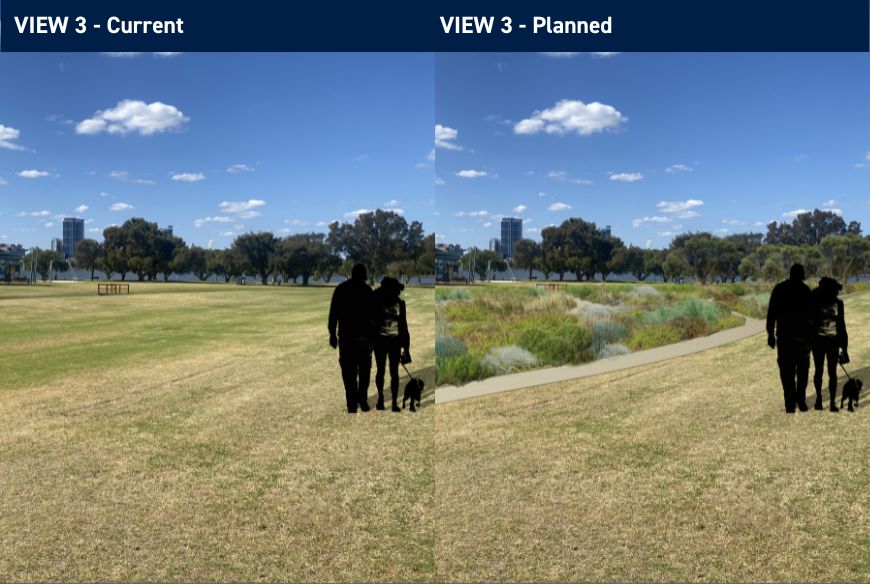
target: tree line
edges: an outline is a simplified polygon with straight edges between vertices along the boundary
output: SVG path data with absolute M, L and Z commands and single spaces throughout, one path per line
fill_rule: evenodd
M 253 232 L 237 236 L 230 247 L 225 249 L 207 249 L 194 245 L 187 245 L 183 239 L 161 231 L 156 224 L 141 218 L 128 219 L 123 225 L 105 228 L 102 243 L 87 238 L 78 243 L 74 260 L 77 267 L 91 271 L 91 279 L 98 268 L 110 279 L 117 273 L 123 282 L 129 273 L 135 274 L 139 281 L 169 279 L 172 274 L 193 274 L 202 281 L 214 276 L 225 281 L 246 276 L 255 277 L 263 283 L 292 282 L 307 286 L 313 277 L 328 282 L 336 273 L 348 276 L 354 263 L 365 263 L 374 276 L 389 275 L 406 281 L 434 273 L 435 234 L 425 235 L 421 221 L 407 222 L 404 217 L 392 211 L 377 210 L 361 214 L 351 223 L 332 222 L 327 233 L 300 233 L 279 237 L 270 232 Z M 37 272 L 46 280 L 52 269 L 66 268 L 57 252 L 40 251 L 35 261 Z M 29 268 L 31 259 L 28 255 L 23 264 Z
M 798 261 L 805 266 L 808 277 L 823 275 L 834 277 L 843 282 L 862 275 L 870 264 L 870 238 L 862 237 L 860 222 L 846 221 L 834 212 L 817 209 L 797 215 L 791 223 L 772 222 L 767 227 L 767 233 L 739 233 L 720 237 L 708 232 L 691 232 L 676 236 L 666 249 L 651 249 L 625 245 L 621 239 L 580 218 L 569 218 L 560 225 L 543 229 L 541 243 L 525 238 L 515 244 L 510 262 L 513 267 L 527 270 L 530 280 L 537 269 L 548 279 L 556 275 L 561 282 L 569 274 L 580 280 L 606 279 L 612 274 L 630 274 L 640 281 L 657 277 L 666 282 L 687 277 L 703 283 L 754 279 L 777 281 L 785 278 L 791 265 Z M 507 268 L 499 253 L 471 248 L 462 259 L 465 269 L 473 268 L 484 279 L 488 270 L 502 271 Z

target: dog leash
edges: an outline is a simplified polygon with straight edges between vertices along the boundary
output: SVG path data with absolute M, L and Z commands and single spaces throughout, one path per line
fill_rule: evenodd
M 839 363 L 839 364 L 841 368 L 844 372 L 847 378 L 851 381 L 852 379 L 845 367 L 843 363 Z

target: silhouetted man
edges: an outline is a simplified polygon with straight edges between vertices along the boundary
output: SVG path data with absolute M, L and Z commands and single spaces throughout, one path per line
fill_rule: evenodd
M 358 407 L 364 412 L 370 411 L 367 401 L 367 392 L 370 381 L 373 327 L 372 298 L 372 290 L 366 281 L 367 275 L 365 266 L 357 264 L 353 267 L 351 278 L 337 286 L 332 297 L 329 315 L 328 328 L 330 336 L 330 347 L 339 349 L 339 359 L 346 396 L 348 413 L 356 413 Z
M 812 329 L 811 320 L 812 310 L 810 289 L 803 281 L 806 276 L 802 264 L 795 264 L 791 267 L 789 279 L 776 285 L 771 294 L 767 316 L 768 346 L 777 349 L 777 359 L 784 396 L 786 413 L 794 413 L 796 407 L 803 411 L 807 411 L 806 390 L 808 383 L 810 348 Z

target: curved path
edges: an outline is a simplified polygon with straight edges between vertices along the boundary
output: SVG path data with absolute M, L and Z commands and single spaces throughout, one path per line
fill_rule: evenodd
M 462 386 L 443 386 L 436 389 L 434 402 L 438 404 L 460 400 L 597 375 L 650 364 L 707 350 L 750 337 L 765 331 L 765 321 L 745 317 L 746 323 L 742 326 L 718 332 L 711 335 L 643 351 L 607 358 L 576 366 L 563 366 L 522 372 L 475 381 Z

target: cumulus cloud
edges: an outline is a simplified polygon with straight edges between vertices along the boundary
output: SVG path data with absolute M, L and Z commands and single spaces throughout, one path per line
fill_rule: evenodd
M 528 208 L 525 204 L 520 204 L 513 208 L 514 213 L 520 214 L 526 211 Z
M 13 142 L 19 138 L 20 132 L 18 129 L 10 127 L 0 124 L 0 148 L 12 150 L 24 150 L 24 147 Z
M 678 214 L 703 205 L 705 203 L 701 200 L 689 199 L 685 201 L 662 201 L 656 205 L 657 209 L 663 213 Z
M 89 208 L 89 206 L 84 204 L 82 204 L 75 208 L 75 212 L 78 214 L 82 214 L 86 212 Z
M 174 106 L 160 102 L 153 102 L 147 105 L 144 101 L 127 99 L 119 102 L 115 107 L 105 110 L 97 111 L 93 116 L 78 123 L 75 130 L 79 134 L 98 134 L 104 132 L 123 135 L 131 133 L 137 133 L 144 136 L 180 129 L 190 119 Z
M 50 176 L 50 172 L 35 170 L 23 170 L 18 173 L 19 178 L 20 177 L 32 179 Z
M 724 219 L 723 218 L 722 223 L 726 225 L 743 226 L 747 225 L 747 223 L 748 222 L 734 219 Z
M 122 211 L 133 210 L 135 207 L 129 204 L 121 202 L 111 204 L 110 209 L 112 211 L 118 212 Z
M 176 181 L 191 182 L 195 182 L 200 181 L 205 179 L 205 175 L 200 172 L 185 172 L 183 173 L 176 173 L 171 175 L 172 180 Z
M 32 217 L 46 217 L 51 216 L 51 212 L 47 210 L 42 210 L 40 211 L 34 211 L 30 212 L 22 211 L 16 213 L 16 216 L 21 217 L 29 216 Z
M 218 205 L 219 209 L 227 213 L 238 214 L 246 214 L 254 209 L 266 205 L 265 201 L 257 199 L 250 199 L 246 201 L 231 202 L 227 201 L 222 202 Z
M 455 142 L 458 137 L 458 130 L 439 124 L 435 124 L 435 147 L 449 150 L 460 151 L 465 149 Z
M 132 184 L 153 185 L 155 184 L 155 181 L 149 179 L 145 179 L 135 178 L 130 177 L 128 171 L 120 171 L 116 170 L 110 172 L 109 177 L 115 180 Z
M 225 172 L 232 173 L 253 172 L 255 169 L 252 167 L 245 164 L 234 164 L 227 168 Z
M 561 211 L 572 209 L 572 206 L 561 202 L 550 204 L 547 210 L 556 212 Z
M 209 223 L 230 223 L 236 220 L 232 217 L 226 216 L 207 216 L 209 217 L 199 218 L 194 221 L 195 227 L 199 228 Z
M 484 210 L 477 211 L 461 211 L 454 213 L 454 216 L 461 217 L 466 217 L 464 216 L 473 217 L 485 217 L 489 215 L 488 211 Z
M 133 58 L 145 54 L 140 52 L 103 52 L 102 55 L 114 58 Z M 151 55 L 157 58 L 169 58 L 183 54 L 180 52 L 150 52 Z
M 562 99 L 551 108 L 536 111 L 528 118 L 522 120 L 514 126 L 514 133 L 519 134 L 535 134 L 541 132 L 560 135 L 575 133 L 579 135 L 588 135 L 618 128 L 629 119 L 612 106 L 598 102 L 592 102 L 588 104 L 578 100 Z
M 466 178 L 473 178 L 484 177 L 489 176 L 489 173 L 485 171 L 481 171 L 470 169 L 466 170 L 462 170 L 454 174 L 459 177 Z
M 393 208 L 397 207 L 400 203 L 400 201 L 395 199 L 392 199 L 388 201 L 383 205 L 387 208 Z
M 344 217 L 349 218 L 356 218 L 363 214 L 372 213 L 373 211 L 369 209 L 363 208 L 362 208 L 344 213 Z
M 610 180 L 616 181 L 627 182 L 635 182 L 643 179 L 643 175 L 638 172 L 623 172 L 619 173 L 614 173 L 610 174 Z
M 570 178 L 569 173 L 563 170 L 551 170 L 547 173 L 547 177 L 560 182 L 568 182 L 576 184 L 582 184 L 586 185 L 593 184 L 593 181 L 585 179 Z
M 683 164 L 672 164 L 665 169 L 665 173 L 674 173 L 693 172 L 693 167 Z
M 663 216 L 646 216 L 639 219 L 634 219 L 632 222 L 633 227 L 637 228 L 646 223 L 665 223 L 672 222 L 674 218 Z
M 54 226 L 54 223 L 52 222 L 47 222 L 43 225 L 47 228 L 50 228 Z
M 577 55 L 584 54 L 581 52 L 540 52 L 539 54 L 546 57 L 553 58 L 569 58 L 573 57 Z M 620 54 L 620 52 L 591 52 L 588 54 L 598 57 L 610 57 L 615 56 Z

